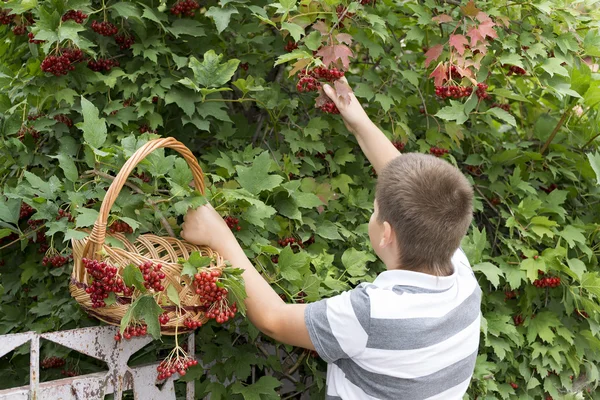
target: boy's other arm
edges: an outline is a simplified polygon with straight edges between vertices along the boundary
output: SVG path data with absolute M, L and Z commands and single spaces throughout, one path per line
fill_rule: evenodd
M 354 134 L 364 154 L 369 160 L 378 174 L 382 171 L 389 162 L 400 155 L 400 153 L 385 135 L 370 119 L 353 93 L 349 94 L 351 99 L 349 103 L 341 98 L 333 87 L 325 84 L 324 89 L 325 94 L 335 103 L 340 112 L 346 126 L 350 132 Z M 347 84 L 346 78 L 342 78 L 343 83 Z
M 230 229 L 212 206 L 206 205 L 190 211 L 186 214 L 181 235 L 188 242 L 200 245 L 205 245 L 215 250 L 235 267 L 244 270 L 243 275 L 247 296 L 245 303 L 249 320 L 263 333 L 282 343 L 314 350 L 315 348 L 309 336 L 304 317 L 307 304 L 286 304 L 271 287 L 255 268 L 245 254 Z

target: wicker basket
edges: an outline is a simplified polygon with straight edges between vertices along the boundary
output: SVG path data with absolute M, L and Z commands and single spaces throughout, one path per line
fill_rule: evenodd
M 192 172 L 196 188 L 204 195 L 205 188 L 202 170 L 190 150 L 180 142 L 172 138 L 163 138 L 150 141 L 137 150 L 127 161 L 110 186 L 102 203 L 98 217 L 88 237 L 80 240 L 72 239 L 74 265 L 69 287 L 73 297 L 89 314 L 111 325 L 119 325 L 131 302 L 132 298 L 119 295 L 115 304 L 93 309 L 90 296 L 85 290 L 92 281 L 81 259 L 85 258 L 103 261 L 117 268 L 119 276 L 128 264 L 139 265 L 149 261 L 163 266 L 162 271 L 166 276 L 161 283 L 165 288 L 159 297 L 159 304 L 167 298 L 166 291 L 169 286 L 174 286 L 179 294 L 181 307 L 178 312 L 177 307 L 171 304 L 161 305 L 169 317 L 169 322 L 161 327 L 161 334 L 172 335 L 189 331 L 183 322 L 188 318 L 194 321 L 206 322 L 200 297 L 196 294 L 190 276 L 181 277 L 182 266 L 178 262 L 179 258 L 188 259 L 191 252 L 200 251 L 203 256 L 214 257 L 211 267 L 224 268 L 225 264 L 223 258 L 209 248 L 195 245 L 170 237 L 161 237 L 150 234 L 141 234 L 133 244 L 121 233 L 108 234 L 124 244 L 124 249 L 112 247 L 104 242 L 107 236 L 107 221 L 110 210 L 125 182 L 138 163 L 156 149 L 165 147 L 174 149 L 182 155 L 187 162 Z M 138 295 L 136 290 L 133 295 Z

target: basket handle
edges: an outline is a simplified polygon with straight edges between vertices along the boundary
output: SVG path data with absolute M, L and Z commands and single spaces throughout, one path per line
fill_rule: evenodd
M 83 257 L 90 258 L 98 258 L 98 251 L 103 247 L 106 236 L 107 221 L 111 209 L 127 179 L 138 163 L 155 150 L 161 148 L 170 148 L 177 151 L 184 158 L 191 170 L 196 188 L 203 194 L 205 193 L 204 176 L 201 168 L 198 163 L 196 158 L 188 148 L 182 143 L 171 137 L 151 140 L 142 146 L 127 160 L 110 186 L 105 196 L 100 209 L 99 214 L 83 251 Z

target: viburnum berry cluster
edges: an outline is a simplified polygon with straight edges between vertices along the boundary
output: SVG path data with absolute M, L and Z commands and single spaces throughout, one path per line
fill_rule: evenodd
M 151 127 L 146 124 L 142 124 L 139 129 L 139 132 L 142 133 L 157 133 L 157 130 L 154 130 L 150 128 Z
M 395 148 L 399 151 L 403 151 L 405 147 L 405 144 L 399 141 L 393 141 L 392 143 Z
M 147 326 L 143 324 L 135 325 L 126 327 L 121 338 L 121 333 L 117 333 L 114 337 L 115 341 L 119 341 L 123 338 L 129 341 L 133 337 L 141 337 L 147 335 Z
M 306 293 L 302 291 L 300 291 L 300 292 L 299 291 L 295 297 L 296 304 L 297 303 L 302 304 L 306 303 L 305 302 Z
M 125 50 L 130 48 L 135 42 L 134 38 L 133 36 L 122 33 L 115 36 L 115 41 L 119 46 L 121 50 Z
M 23 24 L 21 24 L 14 26 L 12 29 L 13 34 L 17 36 L 25 35 L 27 32 L 27 25 Z
M 287 42 L 284 48 L 286 52 L 291 52 L 296 49 L 298 48 L 298 44 L 291 40 Z
M 517 386 L 519 385 L 513 382 L 511 382 L 510 385 L 513 389 L 518 389 L 519 386 Z
M 91 260 L 83 257 L 82 261 L 88 273 L 92 279 L 92 284 L 86 288 L 86 293 L 90 294 L 93 308 L 104 307 L 106 304 L 104 300 L 109 297 L 109 293 L 122 293 L 126 296 L 131 296 L 133 293 L 133 289 L 126 286 L 121 277 L 117 276 L 118 269 L 110 265 L 103 261 Z
M 589 318 L 589 314 L 586 311 L 578 309 L 575 309 L 576 314 L 581 317 L 585 319 L 587 319 Z
M 336 8 L 336 13 L 339 21 L 337 25 L 341 28 L 345 28 L 344 27 L 343 21 L 349 18 L 352 18 L 355 14 L 356 13 L 348 12 L 346 6 L 339 4 Z
M 196 287 L 196 292 L 205 306 L 208 306 L 205 316 L 210 319 L 214 319 L 218 323 L 223 323 L 234 317 L 237 310 L 236 304 L 229 305 L 228 298 L 228 289 L 218 282 L 222 275 L 222 271 L 218 269 L 205 268 L 194 275 L 194 283 Z
M 274 255 L 271 257 L 271 261 L 275 264 L 277 264 L 279 260 L 279 256 L 278 255 Z
M 62 17 L 62 21 L 64 22 L 70 20 L 72 20 L 81 25 L 88 16 L 88 15 L 83 12 L 79 10 L 68 10 Z
M 494 107 L 500 108 L 507 112 L 510 111 L 510 104 L 504 103 L 493 103 L 491 106 L 491 108 L 496 108 Z
M 178 0 L 173 6 L 170 10 L 172 14 L 178 16 L 183 15 L 189 17 L 195 17 L 195 10 L 200 9 L 199 3 L 195 0 Z
M 550 186 L 546 187 L 540 187 L 543 191 L 549 194 L 550 193 L 559 187 L 554 183 L 553 182 Z
M 232 216 L 225 216 L 224 219 L 226 223 L 231 230 L 235 230 L 240 231 L 241 229 L 241 227 L 239 225 L 239 219 Z
M 108 37 L 116 35 L 118 33 L 118 29 L 115 25 L 108 21 L 104 21 L 100 22 L 96 20 L 92 22 L 91 28 L 97 33 L 103 36 L 107 36 Z
M 519 326 L 523 324 L 524 320 L 523 316 L 519 314 L 520 315 L 517 315 L 513 316 L 513 321 L 515 326 Z
M 77 372 L 73 371 L 75 370 L 67 369 L 63 369 L 62 371 L 61 369 L 61 374 L 68 377 L 72 377 L 77 376 Z
M 526 70 L 520 67 L 513 65 L 509 65 L 508 67 L 509 69 L 509 73 L 508 71 L 507 76 L 516 75 L 525 75 L 527 74 Z M 505 67 L 507 67 L 506 64 Z
M 169 317 L 168 313 L 162 313 L 158 318 L 160 325 L 164 325 L 168 323 L 170 321 L 170 317 Z
M 89 60 L 87 66 L 87 67 L 93 71 L 98 72 L 110 71 L 114 67 L 119 67 L 120 65 L 119 61 L 111 59 L 100 58 L 96 60 Z
M 43 257 L 42 261 L 42 265 L 44 266 L 48 266 L 50 265 L 55 268 L 58 268 L 64 265 L 73 260 L 73 255 L 71 254 L 67 256 L 63 256 L 59 254 L 55 254 L 57 255 Z
M 17 138 L 22 142 L 27 134 L 31 136 L 34 140 L 36 144 L 40 137 L 40 133 L 34 128 L 29 126 L 22 126 L 17 133 Z
M 181 376 L 185 376 L 187 369 L 198 364 L 198 361 L 189 356 L 181 347 L 177 346 L 165 360 L 164 360 L 158 365 L 157 370 L 158 374 L 157 379 L 160 380 L 166 379 L 177 373 Z
M 133 233 L 133 229 L 126 222 L 122 221 L 115 221 L 108 227 L 109 233 L 125 233 L 129 234 Z
M 287 237 L 289 238 L 284 238 L 279 240 L 278 243 L 281 247 L 285 247 L 289 245 L 294 251 L 299 251 L 302 247 L 302 250 L 305 246 L 303 242 L 299 239 L 294 237 Z
M 133 176 L 141 180 L 145 183 L 149 183 L 151 180 L 151 179 L 150 175 L 149 175 L 144 172 L 142 173 L 134 173 Z
M 471 87 L 460 86 L 452 85 L 447 86 L 435 86 L 435 94 L 439 97 L 443 99 L 450 98 L 457 99 L 470 96 L 472 94 L 473 88 Z
M 488 85 L 483 83 L 478 83 L 477 86 L 476 94 L 480 100 L 485 100 L 491 97 L 490 96 L 487 92 L 488 86 Z
M 13 10 L 11 9 L 0 9 L 0 24 L 3 25 L 10 25 L 13 21 L 15 17 L 15 14 L 11 14 L 9 13 Z
M 430 153 L 435 156 L 438 157 L 440 157 L 444 155 L 449 153 L 449 150 L 433 146 L 433 147 L 430 148 Z
M 470 165 L 466 165 L 465 168 L 470 174 L 476 176 L 480 176 L 482 173 L 481 167 L 480 166 Z
M 56 114 L 58 115 L 54 116 L 54 120 L 60 123 L 62 123 L 66 125 L 67 127 L 71 127 L 73 126 L 73 122 L 72 121 L 67 115 L 63 114 Z
M 194 320 L 191 318 L 186 318 L 184 321 L 184 326 L 189 329 L 193 330 L 202 326 L 202 322 L 198 320 Z
M 329 155 L 333 157 L 334 153 L 333 150 L 329 150 L 325 153 L 319 153 L 315 154 L 315 157 L 320 159 L 325 160 L 327 155 Z
M 211 305 L 209 309 L 206 311 L 205 316 L 209 319 L 214 319 L 217 323 L 222 324 L 233 318 L 237 312 L 237 307 L 236 303 L 230 304 L 226 298 L 222 298 Z
M 542 276 L 542 278 L 536 279 L 533 283 L 533 285 L 539 288 L 543 288 L 547 287 L 554 288 L 560 286 L 561 281 L 560 277 L 556 277 L 548 276 L 542 271 L 538 271 L 538 274 Z
M 23 219 L 27 218 L 32 215 L 35 211 L 30 205 L 24 202 L 22 202 L 20 208 L 19 219 Z
M 67 218 L 68 220 L 68 222 L 74 222 L 75 220 L 75 219 L 70 212 L 67 212 L 61 209 L 58 210 L 58 216 L 57 214 L 56 219 L 57 221 L 63 218 Z
M 156 291 L 164 291 L 164 287 L 162 284 L 162 280 L 167 276 L 161 270 L 163 266 L 160 264 L 154 265 L 153 263 L 148 261 L 141 265 L 138 266 L 143 275 L 144 282 L 144 286 L 148 289 L 153 289 Z
M 53 356 L 51 357 L 47 357 L 42 360 L 40 364 L 41 368 L 44 369 L 58 368 L 63 367 L 66 363 L 66 359 L 54 356 Z
M 49 55 L 45 57 L 41 64 L 41 70 L 44 72 L 49 72 L 56 76 L 66 75 L 75 68 L 74 64 L 83 60 L 83 52 L 79 49 L 59 49 L 58 54 L 60 55 Z
M 322 104 L 319 108 L 321 111 L 326 113 L 333 114 L 340 114 L 340 112 L 336 105 L 332 101 L 328 100 L 325 104 Z
M 505 291 L 505 301 L 516 298 L 518 294 L 518 291 L 514 290 L 510 291 Z

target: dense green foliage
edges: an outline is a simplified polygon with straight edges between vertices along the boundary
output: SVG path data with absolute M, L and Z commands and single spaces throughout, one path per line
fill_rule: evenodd
M 69 238 L 84 236 L 80 229 L 92 226 L 111 178 L 137 147 L 155 135 L 177 137 L 193 150 L 204 168 L 212 202 L 223 215 L 240 219 L 236 235 L 257 267 L 287 301 L 316 301 L 372 279 L 385 268 L 370 251 L 367 231 L 375 180 L 370 166 L 338 116 L 315 109 L 315 94 L 297 92 L 298 71 L 326 62 L 337 63 L 374 121 L 405 151 L 441 153 L 432 147 L 449 150 L 442 157 L 458 166 L 472 180 L 477 194 L 475 222 L 463 244 L 484 292 L 481 350 L 468 399 L 598 398 L 600 341 L 600 173 L 599 132 L 600 76 L 595 65 L 600 54 L 598 1 L 479 1 L 472 3 L 452 1 L 313 1 L 207 0 L 192 17 L 173 15 L 174 1 L 64 0 L 15 0 L 4 3 L 0 18 L 0 184 L 1 333 L 66 329 L 97 323 L 80 312 L 68 292 L 70 263 L 55 268 L 41 258 L 70 254 Z M 269 354 L 263 344 L 270 341 L 241 319 L 234 324 L 203 326 L 198 333 L 198 357 L 211 364 L 209 373 L 219 379 L 211 384 L 199 367 L 185 379 L 197 379 L 198 390 L 212 393 L 212 398 L 277 398 L 285 386 L 288 399 L 308 390 L 313 398 L 324 393 L 324 363 L 303 350 L 277 345 L 277 355 Z M 157 151 L 141 164 L 113 208 L 111 220 L 128 223 L 135 235 L 146 232 L 167 236 L 166 225 L 177 233 L 181 214 L 201 200 L 189 185 L 191 176 L 184 161 L 174 153 Z M 0 366 L 1 385 L 24 381 L 29 357 L 21 350 Z M 42 71 L 42 62 L 48 55 L 71 57 L 74 69 L 59 77 Z M 465 86 L 463 98 L 442 99 L 435 85 Z M 102 36 L 92 29 L 92 21 L 115 23 L 118 36 Z M 72 369 L 78 359 L 61 349 L 46 346 L 42 356 L 65 356 Z M 308 243 L 304 249 L 280 246 L 278 241 L 289 236 Z M 137 357 L 138 362 L 147 361 L 168 344 L 157 344 Z M 69 10 L 80 10 L 89 16 L 81 22 L 60 18 Z M 99 367 L 83 361 L 76 368 L 81 374 Z M 59 372 L 48 370 L 43 377 L 55 377 Z M 99 58 L 119 62 L 100 65 Z M 72 51 L 82 49 L 82 61 Z

